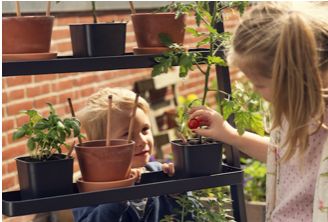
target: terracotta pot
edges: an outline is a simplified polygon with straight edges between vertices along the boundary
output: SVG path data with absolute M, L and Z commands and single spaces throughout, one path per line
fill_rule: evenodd
M 139 48 L 150 47 L 165 47 L 165 45 L 160 42 L 159 35 L 160 33 L 164 33 L 168 35 L 172 40 L 174 42 L 182 45 L 184 40 L 185 28 L 185 24 L 186 16 L 182 15 L 177 19 L 175 19 L 175 13 L 138 13 L 131 15 L 133 25 L 137 44 Z
M 90 192 L 95 191 L 106 190 L 115 188 L 126 187 L 132 186 L 135 182 L 137 178 L 137 174 L 135 173 L 131 173 L 128 179 L 114 181 L 104 182 L 91 182 L 85 181 L 81 178 L 80 177 L 77 181 L 77 184 L 79 192 Z
M 120 180 L 126 179 L 129 177 L 132 163 L 132 159 L 134 154 L 134 148 L 135 142 L 128 143 L 127 140 L 120 140 L 116 139 L 111 141 L 111 146 L 106 146 L 106 140 L 101 140 L 91 141 L 76 145 L 75 148 L 83 180 L 91 182 L 100 182 Z
M 266 202 L 247 201 L 245 207 L 246 205 L 246 209 L 247 221 L 261 222 L 265 222 Z
M 3 35 L 2 48 L 2 53 L 5 54 L 38 53 L 45 53 L 49 52 L 50 48 L 51 39 L 54 17 L 52 16 L 23 16 L 19 17 L 2 17 L 2 31 Z

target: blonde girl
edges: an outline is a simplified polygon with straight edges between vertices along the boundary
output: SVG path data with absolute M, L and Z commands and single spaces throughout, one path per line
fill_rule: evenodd
M 252 7 L 243 17 L 234 34 L 231 48 L 228 55 L 229 63 L 238 67 L 250 80 L 261 95 L 272 104 L 272 128 L 269 138 L 262 137 L 246 131 L 242 136 L 217 113 L 213 110 L 206 107 L 198 107 L 190 110 L 190 118 L 198 118 L 205 127 L 194 130 L 198 134 L 217 139 L 234 146 L 251 156 L 267 163 L 267 205 L 266 222 L 311 222 L 328 222 L 328 181 L 324 173 L 328 171 L 328 161 L 325 156 L 328 152 L 328 117 L 327 96 L 328 56 L 328 16 L 327 3 L 315 3 L 298 2 L 296 3 L 263 3 Z

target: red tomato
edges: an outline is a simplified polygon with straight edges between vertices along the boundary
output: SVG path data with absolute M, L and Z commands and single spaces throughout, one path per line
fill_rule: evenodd
M 188 127 L 191 129 L 195 129 L 199 127 L 200 126 L 200 122 L 196 119 L 192 118 L 194 119 L 190 119 L 188 123 Z

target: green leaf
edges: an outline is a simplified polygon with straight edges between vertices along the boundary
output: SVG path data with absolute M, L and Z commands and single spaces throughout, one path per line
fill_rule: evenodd
M 263 120 L 263 116 L 261 114 L 257 113 L 250 113 L 251 116 L 250 121 L 250 129 L 259 135 L 264 136 L 264 131 Z
M 239 135 L 242 135 L 245 131 L 250 125 L 250 114 L 249 112 L 239 111 L 235 113 L 235 122 Z
M 225 61 L 220 57 L 216 56 L 209 56 L 208 55 L 207 60 L 209 64 L 214 64 L 222 66 L 227 66 Z
M 196 47 L 198 47 L 209 44 L 210 40 L 210 39 L 211 38 L 208 37 L 204 38 L 200 41 L 197 43 Z
M 184 30 L 186 30 L 186 32 L 191 33 L 194 37 L 198 37 L 203 35 L 196 30 L 196 29 L 189 27 L 188 27 Z
M 34 138 L 29 138 L 27 142 L 27 146 L 29 150 L 29 152 L 31 152 L 36 148 L 36 144 L 35 143 Z
M 13 133 L 13 140 L 16 140 L 21 138 L 25 136 L 25 130 L 19 129 L 19 130 Z
M 224 120 L 227 120 L 229 117 L 234 111 L 234 103 L 231 101 L 226 101 L 222 103 L 223 105 L 223 116 Z
M 80 129 L 79 125 L 75 122 L 72 122 L 72 126 L 74 135 L 74 137 L 77 137 L 80 133 Z
M 34 127 L 35 129 L 39 130 L 43 130 L 48 128 L 49 126 L 49 124 L 45 121 L 41 121 L 37 123 L 36 123 Z
M 169 35 L 165 33 L 160 33 L 159 35 L 160 41 L 161 43 L 168 47 L 169 46 L 173 43 L 173 42 Z

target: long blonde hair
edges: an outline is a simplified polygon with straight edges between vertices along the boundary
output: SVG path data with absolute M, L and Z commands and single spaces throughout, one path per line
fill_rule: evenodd
M 108 96 L 111 95 L 113 96 L 112 109 L 112 114 L 114 118 L 118 114 L 124 112 L 131 112 L 133 107 L 136 94 L 128 89 L 120 88 L 104 88 L 93 94 L 88 98 L 87 104 L 82 110 L 77 113 L 77 116 L 81 123 L 81 127 L 85 129 L 87 136 L 89 140 L 100 140 L 106 138 L 107 116 L 108 110 Z M 145 99 L 139 97 L 138 103 L 137 107 L 143 110 L 147 115 L 149 112 L 149 106 Z
M 228 61 L 232 63 L 236 63 L 236 58 L 252 56 L 258 58 L 257 64 L 263 76 L 273 80 L 273 92 L 272 104 L 273 120 L 272 129 L 281 126 L 284 118 L 288 121 L 288 126 L 285 144 L 288 147 L 284 157 L 285 161 L 289 159 L 296 153 L 296 147 L 299 147 L 300 155 L 304 153 L 307 147 L 310 134 L 310 123 L 317 122 L 317 130 L 322 126 L 325 113 L 325 92 L 327 85 L 327 76 L 328 64 L 328 22 L 327 3 L 303 3 L 265 3 L 254 6 L 249 12 L 245 14 L 239 26 L 237 27 L 233 37 L 232 46 L 229 52 Z

